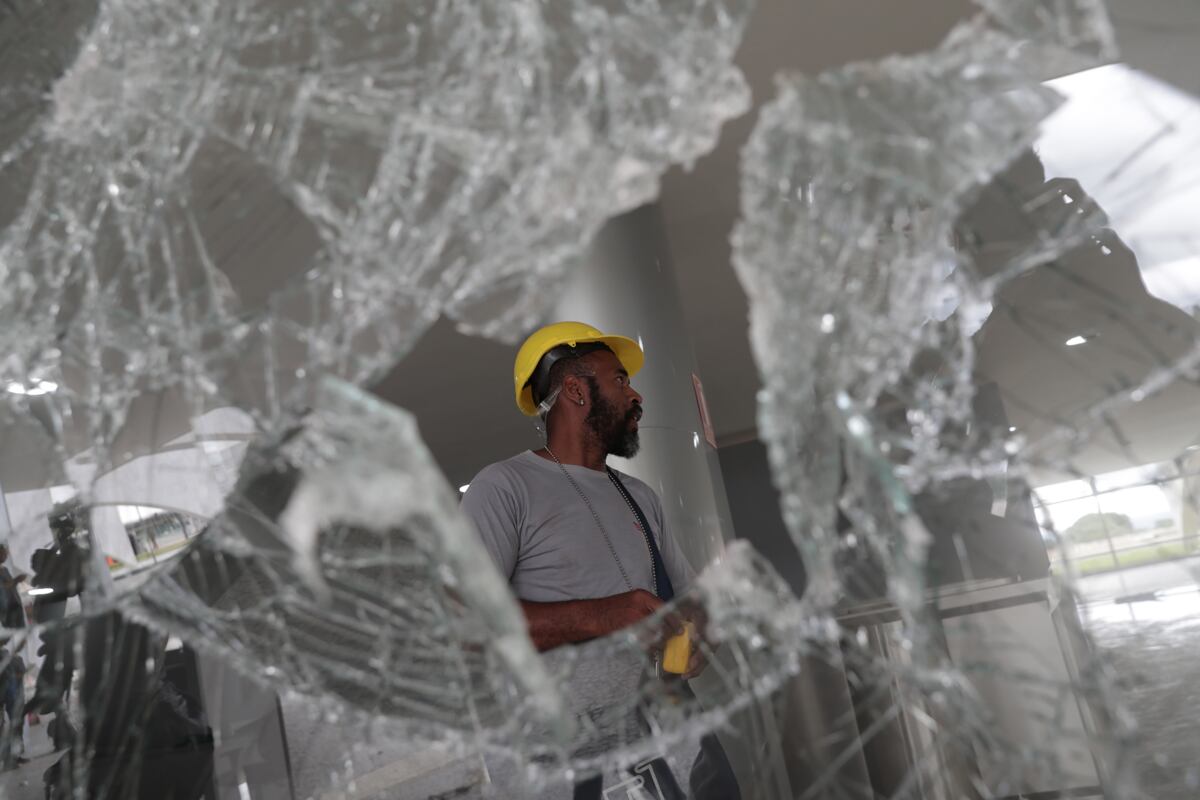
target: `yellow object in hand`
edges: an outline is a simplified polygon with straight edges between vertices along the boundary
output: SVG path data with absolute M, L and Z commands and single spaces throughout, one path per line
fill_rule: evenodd
M 667 640 L 664 652 L 662 666 L 664 672 L 675 674 L 682 674 L 687 671 L 691 650 L 691 639 L 692 627 L 691 623 L 685 623 L 683 632 Z

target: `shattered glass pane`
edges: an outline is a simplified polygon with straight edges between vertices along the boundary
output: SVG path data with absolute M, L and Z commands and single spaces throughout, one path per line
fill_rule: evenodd
M 249 455 L 226 508 L 182 560 L 141 588 L 126 614 L 245 665 L 247 672 L 279 676 L 289 687 L 342 700 L 375 713 L 453 728 L 476 725 L 506 738 L 522 724 L 518 710 L 527 705 L 536 716 L 553 716 L 561 703 L 524 635 L 524 624 L 471 529 L 456 511 L 457 501 L 422 446 L 412 418 L 343 384 L 328 384 L 299 426 Z
M 779 78 L 744 152 L 733 263 L 750 303 L 750 338 L 763 382 L 758 425 L 805 581 L 798 593 L 746 542 L 733 542 L 672 605 L 629 630 L 538 656 L 515 603 L 407 413 L 364 392 L 444 314 L 463 331 L 512 342 L 543 317 L 604 222 L 656 197 L 660 175 L 713 149 L 722 123 L 749 110 L 750 95 L 733 58 L 752 6 L 749 0 L 335 2 L 100 0 L 65 6 L 18 0 L 0 6 L 0 468 L 4 617 L 0 797 L 569 797 L 577 781 L 604 776 L 605 798 L 707 797 L 696 774 L 719 734 L 747 798 L 1194 797 L 1200 782 L 1194 747 L 1199 455 L 1196 428 L 1200 254 L 1194 228 L 1200 101 L 1124 64 L 1100 0 L 976 0 L 980 10 L 930 51 Z M 681 609 L 705 620 L 706 674 L 692 685 L 656 674 L 652 646 Z M 623 681 L 619 702 L 598 705 L 602 685 Z
M 163 791 L 149 772 L 139 777 L 138 714 L 162 721 L 199 763 L 239 723 L 217 720 L 217 741 L 196 708 L 196 693 L 221 691 L 179 683 L 213 655 L 274 686 L 393 716 L 405 723 L 518 740 L 522 717 L 511 709 L 552 704 L 556 687 L 541 675 L 520 625 L 506 638 L 516 607 L 495 594 L 480 601 L 491 567 L 461 541 L 465 530 L 432 462 L 341 461 L 334 442 L 308 441 L 294 431 L 321 420 L 322 379 L 337 375 L 362 385 L 396 362 L 442 313 L 467 330 L 510 340 L 546 312 L 565 276 L 605 219 L 653 198 L 661 172 L 711 149 L 722 121 L 747 109 L 748 91 L 731 61 L 750 5 L 740 1 L 581 4 L 321 2 L 298 5 L 267 0 L 171 4 L 142 0 L 77 4 L 67 13 L 23 0 L 0 9 L 3 79 L 0 89 L 0 169 L 6 189 L 0 211 L 0 386 L 6 387 L 5 441 L 19 440 L 32 468 L 4 483 L 15 566 L 31 570 L 51 612 L 41 655 L 25 654 L 40 665 L 35 706 L 55 721 L 54 744 L 69 751 L 45 782 L 63 793 L 118 796 Z M 390 497 L 405 509 L 389 529 L 380 518 L 334 513 L 350 488 L 358 499 Z M 278 499 L 281 463 L 315 480 L 298 483 L 288 519 L 256 519 L 251 510 Z M 369 581 L 410 577 L 423 574 L 396 608 L 367 606 Z M 119 717 L 89 716 L 100 697 L 138 676 L 145 661 L 146 678 Z M 414 428 L 397 424 L 388 444 L 415 458 L 422 452 Z M 446 646 L 465 681 L 429 687 Z M 513 686 L 471 683 L 500 659 Z M 356 637 L 358 666 L 329 662 Z M 384 555 L 363 553 L 387 531 L 398 537 Z M 332 647 L 322 640 L 333 627 L 350 637 Z M 205 782 L 199 776 L 173 787 L 186 795 Z M 447 531 L 457 531 L 460 547 L 442 550 Z M 571 726 L 543 709 L 558 734 Z M 336 481 L 353 475 L 368 481 L 353 488 Z M 229 679 L 229 694 L 255 694 Z
M 1097 3 L 985 3 L 990 19 L 958 27 L 937 51 L 783 80 L 744 154 L 743 219 L 735 235 L 735 262 L 751 302 L 752 339 L 765 385 L 759 418 L 792 535 L 805 558 L 809 601 L 837 618 L 852 640 L 843 664 L 871 796 L 1016 796 L 1043 792 L 1106 797 L 1193 795 L 1198 773 L 1167 737 L 1195 738 L 1193 721 L 1170 708 L 1186 682 L 1187 610 L 1196 582 L 1185 562 L 1195 504 L 1182 473 L 1194 435 L 1194 376 L 1198 345 L 1191 288 L 1196 237 L 1186 222 L 1196 101 L 1117 64 L 1045 81 L 1111 59 L 1111 37 Z M 1134 651 L 1147 656 L 1145 679 L 1129 673 Z
M 535 3 L 278 3 L 250 0 L 219 3 L 112 0 L 79 19 L 42 20 L 38 3 L 20 3 L 6 12 L 5 25 L 20 42 L 10 57 L 12 86 L 0 95 L 5 117 L 22 121 L 0 143 L 0 164 L 11 191 L 0 248 L 6 384 L 51 381 L 77 408 L 69 448 L 112 446 L 136 397 L 179 388 L 194 413 L 229 404 L 250 412 L 264 425 L 323 373 L 361 381 L 396 362 L 440 313 L 455 317 L 465 329 L 508 337 L 545 313 L 564 274 L 605 219 L 653 198 L 658 177 L 670 164 L 693 159 L 712 146 L 721 121 L 746 109 L 747 92 L 730 59 L 747 9 L 741 2 L 613 3 L 554 9 Z M 51 90 L 30 98 L 31 80 Z

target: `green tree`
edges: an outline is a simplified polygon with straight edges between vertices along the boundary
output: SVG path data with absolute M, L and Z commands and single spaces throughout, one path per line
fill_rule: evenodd
M 1093 513 L 1085 515 L 1063 533 L 1065 540 L 1076 542 L 1085 542 L 1101 540 L 1107 536 L 1115 537 L 1134 532 L 1134 527 L 1132 521 L 1127 515 L 1111 512 Z

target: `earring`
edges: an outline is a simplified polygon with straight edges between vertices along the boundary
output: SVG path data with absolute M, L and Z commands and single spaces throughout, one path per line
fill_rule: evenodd
M 585 400 L 581 399 L 578 401 L 581 406 L 585 404 Z

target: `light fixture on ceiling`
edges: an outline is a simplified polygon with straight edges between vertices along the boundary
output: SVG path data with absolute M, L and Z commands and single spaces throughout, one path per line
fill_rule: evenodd
M 1008 430 L 1010 433 L 1014 433 L 1018 430 L 1016 426 L 1009 426 Z
M 1065 345 L 1069 347 L 1079 346 L 1086 343 L 1090 340 L 1082 335 L 1076 335 L 1066 340 Z
M 6 389 L 10 394 L 34 396 L 41 396 L 55 391 L 59 388 L 57 383 L 36 378 L 31 378 L 31 382 L 27 384 L 15 381 L 10 382 L 6 385 Z
M 54 590 L 49 587 L 41 587 L 39 588 L 32 588 L 28 590 L 27 594 L 31 596 L 36 596 L 52 594 Z
M 461 493 L 466 493 L 469 487 L 469 484 L 464 484 L 459 487 L 458 490 Z

